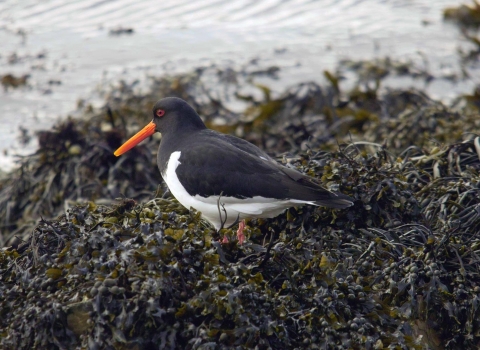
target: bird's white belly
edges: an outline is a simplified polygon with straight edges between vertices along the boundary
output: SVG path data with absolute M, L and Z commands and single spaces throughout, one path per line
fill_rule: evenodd
M 168 162 L 166 170 L 162 176 L 174 197 L 184 206 L 189 209 L 191 207 L 202 213 L 203 217 L 214 225 L 218 231 L 224 221 L 224 228 L 232 225 L 237 219 L 252 218 L 268 218 L 277 216 L 289 207 L 307 204 L 311 204 L 315 205 L 314 203 L 296 200 L 281 200 L 261 197 L 259 196 L 245 199 L 241 199 L 233 197 L 221 197 L 219 202 L 219 196 L 202 197 L 198 195 L 192 196 L 187 192 L 179 180 L 175 169 L 182 163 L 179 161 L 181 154 L 180 150 L 172 153 Z

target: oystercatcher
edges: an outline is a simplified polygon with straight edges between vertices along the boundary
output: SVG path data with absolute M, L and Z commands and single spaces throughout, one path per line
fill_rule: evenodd
M 295 170 L 281 165 L 253 144 L 234 136 L 220 133 L 207 128 L 195 110 L 186 102 L 179 98 L 170 97 L 159 100 L 153 108 L 153 120 L 114 152 L 117 157 L 126 152 L 143 140 L 157 132 L 161 133 L 162 137 L 157 157 L 157 164 L 163 178 L 171 192 L 179 202 L 187 208 L 193 207 L 218 230 L 240 222 L 237 234 L 240 245 L 244 240 L 243 230 L 245 218 L 270 218 L 278 215 L 288 208 L 307 204 L 335 208 L 346 208 L 353 204 L 352 198 L 340 193 L 334 193 L 322 187 L 318 181 Z

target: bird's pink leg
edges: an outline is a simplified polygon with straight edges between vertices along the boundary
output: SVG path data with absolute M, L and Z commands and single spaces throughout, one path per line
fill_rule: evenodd
M 246 238 L 243 232 L 243 231 L 245 227 L 245 220 L 243 220 L 239 223 L 239 227 L 237 231 L 237 238 L 240 245 L 242 245 Z

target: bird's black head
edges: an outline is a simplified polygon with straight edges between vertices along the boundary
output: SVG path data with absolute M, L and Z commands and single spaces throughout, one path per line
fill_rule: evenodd
M 145 139 L 157 132 L 162 133 L 162 138 L 180 138 L 185 137 L 186 133 L 202 130 L 206 128 L 203 122 L 194 109 L 185 101 L 179 98 L 174 97 L 170 97 L 159 100 L 153 107 L 153 120 L 135 135 L 133 136 L 113 153 L 118 156 L 126 152 Z
M 204 129 L 206 128 L 203 122 L 194 109 L 185 101 L 179 98 L 173 97 L 169 97 L 160 100 L 153 106 L 153 122 L 156 126 L 156 131 L 160 132 L 163 136 L 171 134 L 176 134 L 191 131 Z

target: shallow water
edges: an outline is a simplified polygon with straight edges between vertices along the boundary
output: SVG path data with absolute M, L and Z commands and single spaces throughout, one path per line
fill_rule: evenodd
M 0 39 L 2 43 L 0 73 L 30 74 L 28 87 L 0 92 L 0 150 L 7 150 L 0 153 L 0 168 L 9 170 L 13 165 L 13 155 L 32 153 L 36 146 L 34 141 L 23 147 L 18 141 L 20 125 L 31 131 L 50 127 L 55 121 L 74 111 L 78 98 L 86 98 L 90 101 L 101 103 L 96 93 L 98 87 L 103 87 L 122 79 L 145 79 L 148 74 L 153 75 L 183 71 L 214 63 L 220 65 L 238 65 L 258 57 L 260 66 L 277 65 L 282 68 L 280 81 L 273 82 L 277 90 L 301 81 L 310 80 L 322 81 L 324 69 L 333 69 L 340 59 L 369 59 L 388 55 L 400 59 L 410 59 L 421 64 L 427 56 L 429 70 L 441 76 L 459 72 L 457 48 L 464 44 L 456 27 L 442 21 L 442 11 L 445 7 L 458 5 L 459 1 L 403 0 L 331 0 L 197 1 L 179 1 L 75 0 L 28 1 L 6 0 L 0 3 Z M 472 92 L 478 72 L 473 71 L 472 78 L 455 83 L 444 79 L 436 79 L 424 89 L 433 97 L 447 101 L 460 93 Z M 119 27 L 132 28 L 135 33 L 116 36 L 109 35 L 109 31 Z M 388 79 L 389 86 L 420 84 L 409 79 Z M 15 52 L 17 60 L 11 59 Z

